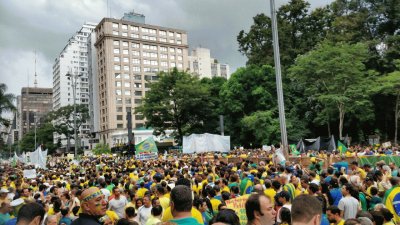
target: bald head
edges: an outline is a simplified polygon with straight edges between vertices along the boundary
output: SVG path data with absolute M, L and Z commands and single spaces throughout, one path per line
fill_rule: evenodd
M 87 189 L 82 192 L 81 196 L 81 200 L 84 201 L 88 201 L 92 198 L 96 196 L 94 195 L 100 195 L 101 192 L 99 188 L 95 187 L 91 187 Z
M 91 188 L 84 190 L 81 195 L 81 204 L 82 212 L 83 212 L 90 215 L 97 216 L 104 216 L 106 212 L 107 207 L 107 203 L 105 199 L 104 194 L 96 187 L 91 187 Z
M 255 184 L 253 191 L 254 189 L 254 192 L 261 194 L 263 193 L 263 188 L 261 184 L 257 184 L 256 186 Z

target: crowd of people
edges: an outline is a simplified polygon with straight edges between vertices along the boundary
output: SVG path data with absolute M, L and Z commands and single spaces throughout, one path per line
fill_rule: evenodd
M 323 152 L 310 152 L 311 161 L 309 165 L 296 164 L 288 160 L 277 163 L 272 152 L 235 150 L 228 154 L 196 155 L 184 155 L 180 154 L 160 155 L 158 159 L 141 161 L 131 157 L 101 156 L 83 157 L 79 162 L 60 157 L 49 160 L 46 169 L 37 168 L 34 177 L 24 177 L 24 170 L 33 169 L 32 165 L 18 164 L 2 164 L 0 168 L 0 225 L 48 224 L 61 225 L 90 225 L 101 224 L 112 225 L 197 224 L 211 225 L 216 224 L 267 224 L 298 225 L 302 224 L 325 225 L 331 224 L 336 225 L 387 225 L 400 224 L 400 175 L 398 166 L 393 162 L 380 161 L 373 165 L 366 164 L 360 165 L 358 160 L 346 162 L 345 158 L 339 162 L 324 166 L 324 157 L 341 157 L 328 155 Z M 231 200 L 245 198 L 245 216 L 239 215 L 240 209 L 229 207 Z M 239 159 L 234 162 L 220 159 L 233 157 Z M 251 157 L 258 157 L 263 159 L 255 161 Z

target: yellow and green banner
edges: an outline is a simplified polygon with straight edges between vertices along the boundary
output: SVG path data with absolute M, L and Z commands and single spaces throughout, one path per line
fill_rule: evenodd
M 158 150 L 155 142 L 153 138 L 154 137 L 149 137 L 135 146 L 136 150 L 136 159 L 142 160 L 151 159 L 155 159 L 157 158 Z
M 347 150 L 347 148 L 343 143 L 338 140 L 338 149 L 340 154 L 345 154 Z

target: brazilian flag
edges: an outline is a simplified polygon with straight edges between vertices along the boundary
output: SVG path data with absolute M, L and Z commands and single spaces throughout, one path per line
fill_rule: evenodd
M 342 154 L 346 153 L 347 149 L 347 148 L 343 143 L 338 140 L 338 149 L 340 154 Z
M 300 155 L 300 153 L 297 149 L 295 144 L 291 144 L 290 147 L 290 149 L 293 155 Z
M 154 137 L 150 137 L 148 138 L 136 145 L 135 146 L 136 150 L 136 154 L 145 153 L 150 153 L 152 152 L 157 153 L 158 151 L 156 144 L 153 138 Z

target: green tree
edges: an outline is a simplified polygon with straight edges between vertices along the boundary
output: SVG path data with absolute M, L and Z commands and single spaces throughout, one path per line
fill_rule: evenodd
M 74 108 L 73 105 L 68 105 L 63 107 L 62 107 L 55 111 L 51 111 L 47 116 L 47 121 L 52 121 L 53 126 L 55 132 L 66 137 L 68 142 L 68 149 L 70 145 L 70 139 L 74 139 L 74 120 L 73 116 L 74 112 Z M 86 106 L 82 104 L 78 104 L 76 107 L 76 121 L 77 133 L 81 125 L 86 122 L 89 118 L 89 111 Z
M 111 153 L 111 150 L 108 144 L 98 143 L 93 149 L 92 151 L 94 155 L 109 154 Z
M 366 46 L 362 44 L 356 44 L 354 45 L 342 43 L 337 44 L 327 43 L 322 43 L 314 50 L 304 55 L 298 57 L 295 64 L 289 70 L 290 76 L 293 82 L 303 86 L 305 93 L 308 98 L 312 98 L 319 102 L 324 108 L 326 113 L 336 112 L 339 120 L 339 137 L 342 138 L 343 126 L 346 113 L 357 113 L 358 117 L 363 120 L 370 119 L 373 114 L 371 110 L 371 102 L 368 94 L 370 89 L 371 73 L 366 70 L 364 63 L 368 57 L 368 52 Z
M 48 149 L 48 153 L 49 155 L 53 153 L 58 148 L 57 144 L 54 144 L 53 135 L 55 131 L 54 127 L 53 126 L 50 122 L 47 122 L 37 127 L 36 132 L 36 143 L 39 145 L 43 145 L 43 150 Z M 20 140 L 19 144 L 19 148 L 23 151 L 28 151 L 35 150 L 35 145 L 34 147 L 35 139 L 35 130 L 31 130 Z
M 395 123 L 394 125 L 395 129 L 394 134 L 394 142 L 395 146 L 397 144 L 398 130 L 398 123 L 400 115 L 400 72 L 399 70 L 378 78 L 377 81 L 379 85 L 374 86 L 374 90 L 385 95 L 390 95 L 395 96 L 394 121 Z M 400 60 L 397 61 L 400 69 Z
M 7 127 L 10 125 L 10 121 L 8 119 L 4 118 L 3 117 L 3 113 L 12 112 L 14 112 L 16 109 L 13 103 L 15 97 L 14 95 L 10 93 L 6 93 L 7 89 L 7 88 L 6 84 L 2 83 L 0 83 L 0 125 L 3 125 Z
M 210 97 L 210 92 L 207 85 L 202 85 L 198 79 L 188 73 L 179 71 L 175 68 L 168 73 L 160 72 L 158 82 L 150 83 L 151 90 L 147 92 L 142 105 L 136 108 L 135 114 L 143 115 L 146 119 L 146 126 L 154 129 L 154 135 L 165 134 L 165 130 L 170 129 L 175 130 L 174 134 L 177 140 L 181 143 L 183 135 L 200 132 L 204 132 L 207 124 L 214 108 L 215 107 Z

